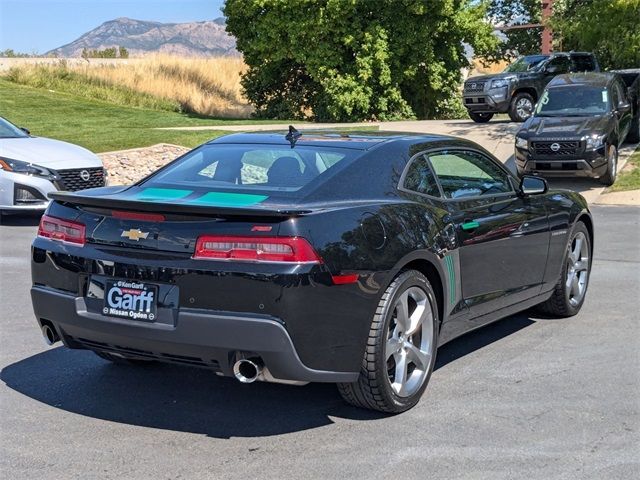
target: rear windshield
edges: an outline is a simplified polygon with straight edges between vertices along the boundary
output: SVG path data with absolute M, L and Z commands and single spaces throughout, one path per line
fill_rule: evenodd
M 215 190 L 219 189 L 230 190 L 282 192 L 296 192 L 312 182 L 321 182 L 337 170 L 348 163 L 361 152 L 348 149 L 299 146 L 292 148 L 280 145 L 233 145 L 209 144 L 197 148 L 144 182 L 144 186 L 166 186 L 167 184 L 192 188 Z
M 563 87 L 551 88 L 545 91 L 541 97 L 536 107 L 536 116 L 569 116 L 596 115 L 606 113 L 609 107 L 609 94 L 606 88 L 600 87 L 573 86 L 569 87 Z

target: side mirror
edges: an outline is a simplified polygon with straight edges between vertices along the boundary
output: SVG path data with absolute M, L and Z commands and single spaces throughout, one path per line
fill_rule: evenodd
M 560 70 L 560 68 L 556 65 L 550 65 L 545 68 L 545 72 L 550 74 L 554 74 L 559 72 Z
M 628 102 L 620 102 L 618 105 L 617 112 L 622 113 L 626 113 L 630 111 L 631 109 L 631 104 Z
M 532 195 L 545 194 L 548 190 L 548 185 L 545 179 L 538 177 L 534 176 L 524 175 L 521 179 L 519 188 L 522 195 L 527 196 Z
M 21 130 L 27 134 L 28 135 L 30 135 L 30 130 L 26 129 L 28 128 L 23 127 L 19 127 L 20 129 Z

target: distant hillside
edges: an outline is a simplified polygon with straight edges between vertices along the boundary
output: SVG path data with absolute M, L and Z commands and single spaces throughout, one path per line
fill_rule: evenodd
M 235 48 L 235 40 L 225 32 L 225 21 L 223 17 L 210 21 L 183 23 L 163 23 L 137 20 L 126 18 L 119 18 L 104 23 L 98 27 L 84 34 L 75 41 L 50 51 L 46 55 L 55 55 L 59 57 L 79 57 L 83 49 L 92 50 L 101 50 L 107 48 L 123 46 L 127 48 L 131 56 L 138 56 L 150 53 L 163 53 L 172 55 L 201 57 L 212 56 L 239 55 Z

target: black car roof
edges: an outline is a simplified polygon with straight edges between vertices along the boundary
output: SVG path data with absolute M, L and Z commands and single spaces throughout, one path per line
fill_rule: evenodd
M 548 54 L 539 53 L 526 55 L 522 56 L 525 58 L 534 57 L 539 57 L 550 58 L 556 56 L 595 56 L 590 52 L 583 52 L 572 51 L 568 52 L 555 52 Z
M 300 130 L 301 135 L 295 142 L 296 146 L 338 147 L 359 150 L 367 150 L 382 144 L 401 141 L 416 143 L 464 142 L 464 140 L 445 135 L 379 131 L 369 131 L 361 132 L 357 131 L 341 132 L 310 130 Z M 231 134 L 219 137 L 207 143 L 209 144 L 264 144 L 290 146 L 290 142 L 285 138 L 287 131 L 276 132 L 255 132 Z
M 570 52 L 555 52 L 550 55 L 567 55 L 586 56 L 594 56 L 594 54 L 590 52 L 568 51 Z
M 557 76 L 551 80 L 547 86 L 547 88 L 576 85 L 599 87 L 607 87 L 616 77 L 618 75 L 614 73 L 587 72 L 583 73 L 563 74 Z

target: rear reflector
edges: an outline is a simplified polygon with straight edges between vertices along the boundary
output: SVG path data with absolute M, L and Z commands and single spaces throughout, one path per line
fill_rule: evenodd
M 43 215 L 40 222 L 38 232 L 38 236 L 54 240 L 81 246 L 85 244 L 85 225 L 80 223 Z
M 335 285 L 340 285 L 357 283 L 359 278 L 359 274 L 346 274 L 342 275 L 332 275 L 332 280 Z
M 165 221 L 165 216 L 161 214 L 145 213 L 122 211 L 112 211 L 112 216 L 115 218 L 129 220 L 135 220 L 155 222 L 161 222 Z
M 321 259 L 309 243 L 302 237 L 256 237 L 234 236 L 205 235 L 198 237 L 193 259 L 209 259 L 247 261 L 281 262 L 292 263 L 323 263 Z

